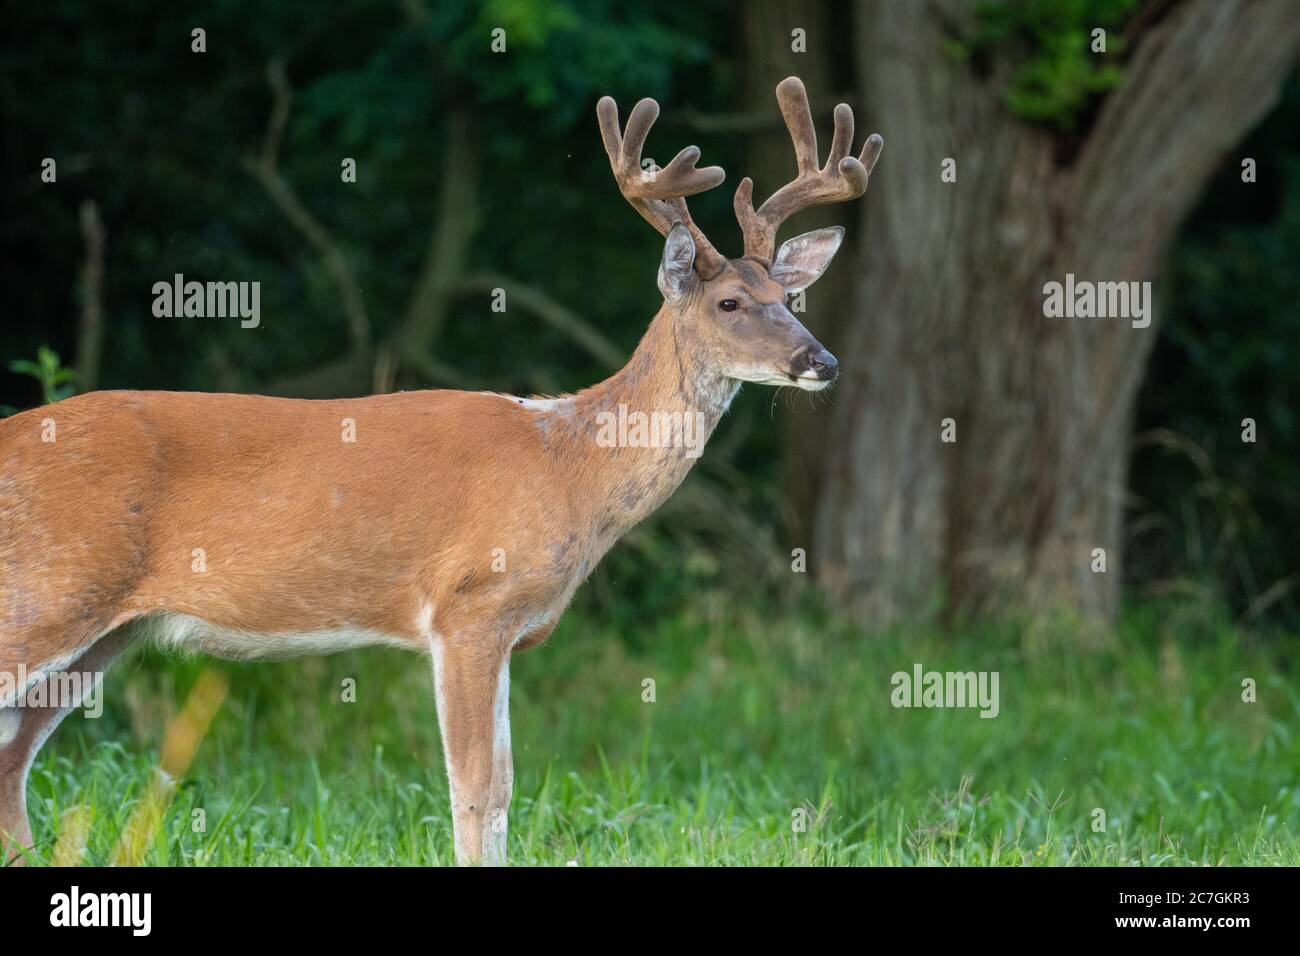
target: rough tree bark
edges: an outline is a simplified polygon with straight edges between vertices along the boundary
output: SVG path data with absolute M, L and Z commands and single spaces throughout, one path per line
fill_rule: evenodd
M 1155 280 L 1176 228 L 1217 166 L 1274 102 L 1300 51 L 1300 19 L 1291 0 L 1196 0 L 1156 4 L 1137 20 L 1121 84 L 1107 94 L 1085 135 L 1065 150 L 1061 138 L 1010 116 L 1001 103 L 1012 63 L 998 63 L 983 77 L 945 50 L 945 40 L 969 27 L 972 6 L 959 0 L 901 3 L 861 0 L 854 11 L 860 132 L 881 131 L 887 145 L 861 209 L 853 318 L 840 340 L 843 375 L 818 456 L 801 459 L 815 471 L 812 566 L 822 581 L 879 620 L 941 598 L 950 612 L 1007 606 L 1068 607 L 1103 616 L 1114 611 L 1120 568 L 1122 508 L 1135 397 L 1156 332 L 1119 319 L 1047 319 L 1043 313 L 1043 284 L 1066 276 L 1102 281 Z M 940 182 L 940 163 L 946 156 L 957 160 L 957 182 Z M 1092 573 L 1092 548 L 1106 548 L 1107 574 Z M 941 420 L 956 420 L 957 443 L 941 442 Z

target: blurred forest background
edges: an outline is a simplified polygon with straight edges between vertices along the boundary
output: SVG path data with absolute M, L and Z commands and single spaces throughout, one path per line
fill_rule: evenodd
M 831 0 L 665 3 L 399 0 L 178 4 L 3 0 L 0 414 L 92 388 L 232 390 L 312 397 L 442 387 L 550 394 L 591 385 L 625 361 L 660 303 L 654 280 L 662 242 L 618 195 L 596 127 L 596 98 L 657 98 L 664 108 L 645 152 L 661 163 L 691 142 L 728 182 L 691 200 L 693 215 L 724 254 L 741 251 L 730 196 L 745 174 L 763 198 L 793 175 L 793 154 L 772 91 L 790 73 L 805 79 L 825 150 L 835 102 L 887 142 L 863 200 L 799 214 L 780 238 L 833 222 L 847 226 L 847 247 L 808 296 L 804 321 L 841 362 L 842 380 L 827 394 L 745 388 L 682 489 L 602 563 L 549 644 L 511 664 L 516 797 L 511 816 L 512 859 L 540 863 L 1298 864 L 1300 713 L 1295 654 L 1300 615 L 1300 368 L 1300 17 L 1295 0 Z M 140 860 L 165 864 L 438 863 L 452 859 L 447 799 L 426 666 L 409 656 L 372 651 L 264 665 L 142 658 L 111 676 L 104 719 L 74 721 L 36 761 L 29 792 L 39 860 L 109 862 L 158 784 L 154 764 L 187 689 L 210 667 L 229 677 L 229 696 Z M 889 675 L 913 667 L 1001 673 L 1001 719 L 892 706 Z M 1155 323 L 1043 317 L 1043 283 L 1079 279 L 1154 282 Z M 152 287 L 180 272 L 188 280 L 261 282 L 261 320 L 155 318 Z M 807 573 L 792 573 L 794 548 L 806 550 Z
M 824 138 L 835 101 L 855 106 L 860 140 L 879 130 L 887 145 L 864 201 L 804 214 L 782 235 L 841 221 L 850 244 L 808 297 L 807 324 L 841 360 L 843 380 L 826 398 L 746 388 L 685 487 L 600 568 L 581 598 L 616 618 L 648 619 L 694 598 L 787 600 L 805 579 L 866 621 L 1060 607 L 1106 622 L 1125 600 L 1164 594 L 1225 609 L 1239 623 L 1299 623 L 1300 437 L 1296 343 L 1300 336 L 1300 18 L 1287 0 L 938 2 L 618 4 L 612 0 L 286 3 L 212 2 L 203 6 L 8 1 L 1 92 L 3 187 L 0 403 L 12 410 L 87 388 L 235 390 L 320 398 L 432 386 L 555 394 L 600 380 L 628 356 L 660 302 L 653 282 L 661 241 L 619 197 L 599 141 L 593 104 L 609 92 L 625 112 L 643 95 L 664 106 L 646 152 L 662 162 L 690 142 L 729 173 L 725 186 L 692 201 L 696 218 L 724 252 L 740 251 L 730 193 L 745 174 L 765 196 L 791 176 L 794 158 L 771 91 L 786 74 L 805 78 Z M 1041 314 L 1041 285 L 1070 271 L 1082 278 L 1155 281 L 1156 323 L 1142 331 L 1121 320 L 1047 320 Z M 244 330 L 235 319 L 155 319 L 151 286 L 178 273 L 190 280 L 261 281 L 261 327 Z M 806 548 L 809 574 L 791 576 L 791 548 Z M 941 420 L 952 417 L 959 441 L 941 443 Z M 1107 573 L 1093 572 L 1093 547 L 1107 549 Z M 507 290 L 508 311 L 491 310 L 492 289 Z M 44 158 L 57 160 L 57 182 L 41 181 Z M 1092 52 L 1094 28 L 1107 30 L 1106 53 Z M 943 159 L 955 158 L 956 182 L 941 181 Z M 1243 418 L 1255 420 L 1257 442 L 1242 442 Z M 356 160 L 356 183 L 342 181 L 343 159 Z M 206 30 L 206 52 L 193 52 L 193 28 Z M 505 30 L 506 52 L 491 50 L 494 29 Z

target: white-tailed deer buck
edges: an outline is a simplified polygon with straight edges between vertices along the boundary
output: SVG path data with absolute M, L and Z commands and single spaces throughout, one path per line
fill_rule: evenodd
M 819 168 L 813 122 L 803 84 L 792 76 L 776 89 L 793 140 L 798 176 L 754 210 L 748 177 L 735 192 L 735 210 L 744 234 L 744 258 L 727 259 L 716 251 L 688 214 L 685 198 L 722 183 L 722 168 L 696 169 L 699 149 L 688 146 L 664 168 L 641 169 L 641 149 L 659 108 L 650 98 L 636 104 L 621 134 L 614 100 L 603 97 L 597 107 L 601 134 L 621 193 L 666 239 L 657 277 L 665 301 L 624 369 L 574 396 L 529 399 L 491 393 L 428 390 L 348 400 L 302 401 L 243 395 L 122 391 L 86 394 L 0 421 L 0 674 L 26 675 L 0 702 L 0 832 L 11 847 L 32 845 L 25 807 L 25 780 L 35 753 L 69 708 L 16 706 L 18 696 L 58 672 L 101 672 L 124 647 L 142 637 L 227 658 L 282 658 L 382 643 L 430 653 L 453 812 L 457 861 L 503 863 L 512 778 L 508 698 L 510 656 L 546 639 L 578 587 L 619 537 L 658 507 L 679 485 L 742 382 L 820 390 L 836 378 L 837 362 L 786 308 L 786 296 L 815 282 L 841 243 L 842 229 L 826 228 L 774 245 L 782 220 L 804 207 L 862 196 L 884 141 L 873 135 L 854 158 L 852 110 L 838 105 L 829 159 Z M 630 438 L 610 425 L 634 417 L 653 423 Z M 693 428 L 699 442 L 678 440 Z

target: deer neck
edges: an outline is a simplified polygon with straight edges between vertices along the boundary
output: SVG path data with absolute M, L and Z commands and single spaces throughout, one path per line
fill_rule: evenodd
M 658 312 L 626 366 L 603 382 L 555 403 L 546 439 L 561 466 L 584 491 L 579 504 L 591 507 L 591 527 L 601 551 L 658 507 L 673 493 L 699 458 L 705 444 L 739 388 L 739 383 L 718 373 L 707 364 L 691 330 L 665 306 Z

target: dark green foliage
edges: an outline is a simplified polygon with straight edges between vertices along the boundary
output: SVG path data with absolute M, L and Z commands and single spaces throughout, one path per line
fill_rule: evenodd
M 1016 115 L 1066 131 L 1072 130 L 1095 97 L 1119 83 L 1124 45 L 1119 29 L 1138 5 L 1137 0 L 992 0 L 977 4 L 976 28 L 970 36 L 950 41 L 950 50 L 978 65 L 987 64 L 995 57 L 1012 57 L 1016 61 L 1005 92 L 1006 106 Z M 1100 28 L 1106 31 L 1106 54 L 1092 53 L 1092 30 Z
M 260 149 L 271 105 L 264 67 L 275 56 L 284 56 L 294 97 L 280 150 L 280 172 L 351 260 L 379 341 L 402 321 L 435 222 L 448 111 L 460 104 L 469 110 L 480 155 L 479 219 L 469 263 L 540 286 L 630 350 L 657 306 L 653 280 L 657 239 L 622 202 L 610 178 L 593 115 L 598 93 L 676 100 L 687 77 L 693 98 L 712 99 L 722 78 L 708 63 L 712 51 L 673 17 L 611 3 L 470 5 L 429 3 L 424 22 L 407 21 L 399 4 L 273 5 L 228 0 L 209 5 L 202 16 L 167 6 L 138 21 L 106 6 L 66 2 L 15 10 L 13 26 L 41 56 L 5 53 L 6 72 L 15 90 L 6 181 L 23 183 L 22 200 L 3 221 L 4 268 L 15 276 L 9 319 L 4 359 L 34 353 L 40 343 L 73 352 L 75 268 L 82 254 L 75 213 L 80 197 L 96 198 L 109 231 L 105 297 L 108 316 L 102 387 L 214 388 L 223 383 L 249 390 L 336 357 L 348 347 L 338 292 L 319 260 L 240 162 Z M 514 389 L 579 387 L 599 378 L 601 370 L 559 336 L 516 313 L 493 315 L 482 302 L 461 302 L 436 350 L 484 384 Z M 261 280 L 263 327 L 251 333 L 214 321 L 154 319 L 150 286 L 179 272 L 193 279 Z M 656 130 L 650 145 L 656 156 L 687 143 L 688 132 Z M 45 155 L 59 160 L 59 183 L 39 185 L 36 174 Z M 493 25 L 508 29 L 508 55 L 489 52 Z M 207 29 L 207 53 L 190 52 L 190 29 Z M 708 34 L 708 4 L 693 9 L 690 25 Z M 342 158 L 358 161 L 357 183 L 340 182 Z M 19 384 L 6 380 L 0 387 L 30 401 Z
M 59 401 L 75 393 L 76 371 L 63 365 L 58 354 L 46 346 L 40 346 L 35 361 L 27 359 L 15 359 L 9 363 L 9 370 L 20 375 L 26 375 L 35 380 L 40 386 L 42 402 L 47 404 Z M 12 413 L 16 410 L 9 406 L 0 406 L 0 414 Z
M 1140 580 L 1183 578 L 1205 586 L 1226 588 L 1239 612 L 1284 614 L 1292 624 L 1300 620 L 1300 368 L 1300 123 L 1300 81 L 1290 80 L 1278 112 L 1226 160 L 1176 248 L 1165 287 L 1171 295 L 1162 307 L 1162 334 L 1139 404 L 1138 433 L 1158 432 L 1136 452 L 1132 481 L 1139 500 L 1131 577 Z M 1243 182 L 1241 161 L 1249 156 L 1257 162 L 1256 182 Z M 1256 442 L 1242 442 L 1244 418 L 1255 421 Z

